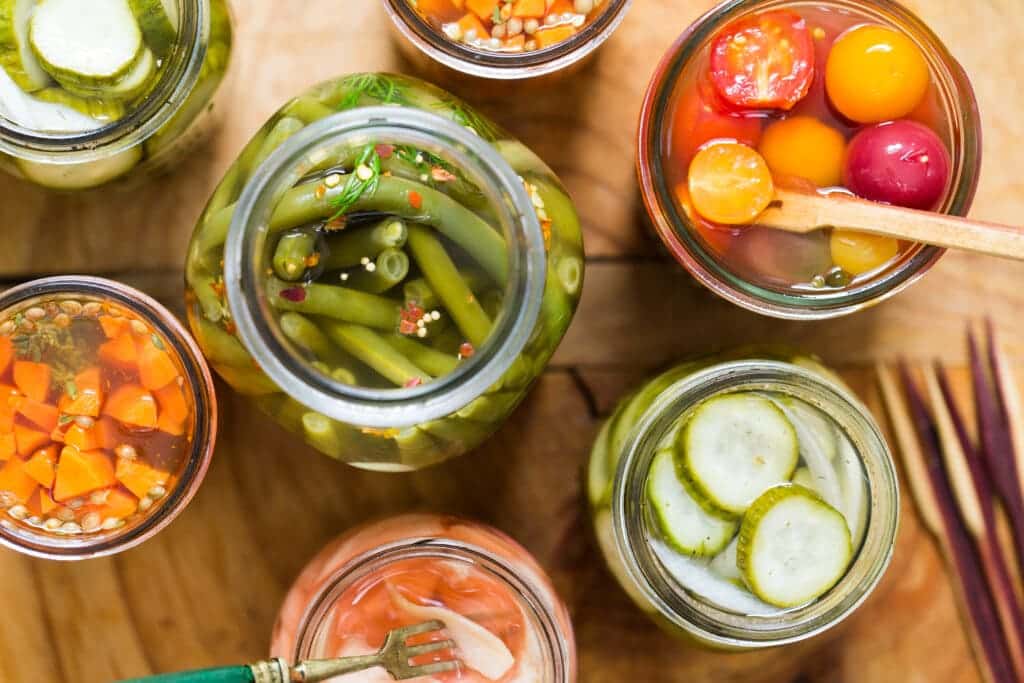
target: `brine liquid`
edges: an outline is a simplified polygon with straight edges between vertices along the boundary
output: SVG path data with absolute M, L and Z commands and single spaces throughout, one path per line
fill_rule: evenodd
M 834 264 L 830 250 L 830 228 L 802 235 L 754 226 L 731 227 L 713 224 L 700 218 L 684 206 L 684 212 L 691 216 L 691 229 L 708 254 L 726 270 L 753 284 L 776 291 L 808 294 L 838 291 L 876 279 L 906 258 L 914 245 L 902 241 L 895 257 L 880 267 L 852 278 Z M 708 45 L 688 64 L 678 79 L 662 140 L 666 179 L 671 189 L 686 185 L 691 157 L 709 132 L 714 140 L 716 127 L 724 137 L 733 137 L 734 131 L 701 117 L 702 107 L 710 105 L 716 96 L 709 81 Z M 840 132 L 848 141 L 861 127 L 838 115 L 828 101 L 825 89 L 825 66 L 831 48 L 837 37 L 852 27 L 877 21 L 848 10 L 817 8 L 802 4 L 792 8 L 806 20 L 814 38 L 816 49 L 816 66 L 814 80 L 808 94 L 789 112 L 746 113 L 743 118 L 752 119 L 762 127 L 774 121 L 800 116 L 812 117 Z M 949 113 L 943 105 L 934 78 L 923 101 L 908 118 L 922 123 L 935 131 L 948 149 L 952 149 Z M 781 188 L 791 183 L 797 189 L 808 189 L 806 181 L 799 179 L 775 178 Z M 691 138 L 696 129 L 705 133 L 699 141 Z M 841 193 L 845 188 L 833 188 Z

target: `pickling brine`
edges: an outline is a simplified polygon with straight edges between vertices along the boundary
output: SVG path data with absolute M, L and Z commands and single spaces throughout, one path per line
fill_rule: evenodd
M 805 638 L 838 622 L 868 593 L 887 564 L 896 523 L 895 480 L 889 453 L 869 415 L 822 365 L 807 357 L 755 352 L 685 363 L 657 377 L 621 403 L 598 436 L 588 469 L 588 492 L 603 553 L 620 582 L 639 605 L 673 628 L 713 647 L 748 649 Z
M 197 337 L 217 371 L 239 392 L 254 397 L 265 410 L 326 454 L 367 468 L 393 470 L 415 469 L 462 453 L 481 443 L 517 405 L 554 350 L 570 322 L 582 287 L 583 255 L 579 222 L 573 204 L 552 172 L 533 153 L 457 99 L 420 81 L 384 74 L 359 74 L 324 84 L 286 104 L 249 143 L 214 194 L 195 231 L 187 265 L 189 318 Z
M 232 37 L 230 14 L 224 0 L 4 0 L 0 5 L 0 144 L 8 170 L 44 186 L 64 190 L 87 189 L 142 170 L 166 166 L 185 147 L 186 131 L 201 129 L 199 123 L 227 69 Z
M 307 566 L 285 599 L 274 632 L 271 654 L 293 660 L 365 655 L 378 651 L 390 630 L 432 620 L 441 620 L 446 627 L 437 637 L 455 641 L 454 652 L 435 652 L 413 660 L 416 665 L 458 657 L 461 666 L 455 671 L 417 679 L 427 683 L 462 681 L 468 683 L 569 683 L 575 680 L 575 647 L 568 616 L 543 571 L 522 547 L 498 531 L 476 523 L 430 515 L 411 515 L 378 522 L 344 535 L 326 548 Z M 381 668 L 339 677 L 338 682 L 374 683 L 391 679 Z

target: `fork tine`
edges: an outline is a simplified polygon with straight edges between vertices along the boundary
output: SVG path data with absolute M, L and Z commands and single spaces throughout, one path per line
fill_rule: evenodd
M 438 662 L 412 667 L 406 670 L 398 680 L 403 680 L 440 673 L 454 671 L 459 668 L 459 664 L 457 660 Z
M 445 640 L 426 643 L 420 645 L 405 647 L 404 653 L 409 659 L 433 652 L 455 648 L 455 642 L 452 640 Z
M 392 631 L 394 636 L 403 642 L 411 636 L 433 631 L 441 630 L 445 628 L 444 623 L 438 620 L 435 620 L 405 627 Z

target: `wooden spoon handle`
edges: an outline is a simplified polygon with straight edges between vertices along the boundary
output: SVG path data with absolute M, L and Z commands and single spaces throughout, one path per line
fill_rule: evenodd
M 757 220 L 757 224 L 792 232 L 805 233 L 822 227 L 833 226 L 943 247 L 970 251 L 1020 260 L 1024 260 L 1024 228 L 973 220 L 926 211 L 901 208 L 836 194 L 826 196 L 778 189 L 775 202 Z

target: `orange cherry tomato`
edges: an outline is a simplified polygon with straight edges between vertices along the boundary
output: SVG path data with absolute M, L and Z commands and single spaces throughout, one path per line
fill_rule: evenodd
M 672 151 L 676 157 L 675 161 L 682 167 L 687 166 L 699 149 L 710 141 L 718 139 L 734 140 L 756 148 L 761 138 L 762 128 L 762 119 L 724 112 L 713 103 L 717 97 L 709 83 L 705 87 L 690 88 L 680 97 L 674 113 L 671 135 Z
M 806 21 L 797 13 L 787 10 L 776 10 L 740 18 L 725 28 L 712 43 L 710 63 L 712 81 L 719 95 L 731 105 L 741 109 L 774 109 L 789 110 L 806 96 L 812 83 L 815 69 L 815 45 Z
M 846 140 L 840 132 L 815 118 L 804 116 L 796 116 L 777 121 L 767 127 L 758 148 L 774 174 L 799 177 L 810 181 L 819 187 L 835 186 L 841 184 Z
M 674 189 L 675 196 L 679 206 L 690 222 L 691 229 L 702 238 L 706 245 L 713 252 L 721 256 L 727 253 L 738 235 L 744 228 L 736 226 L 723 226 L 717 225 L 705 219 L 697 213 L 692 204 L 687 183 L 683 182 L 676 185 Z
M 894 238 L 866 233 L 835 229 L 830 236 L 830 246 L 832 258 L 835 265 L 856 276 L 877 269 L 897 256 L 899 251 L 899 242 Z
M 688 187 L 694 209 L 703 217 L 713 222 L 728 225 L 739 225 L 753 222 L 768 206 L 775 197 L 775 189 L 771 173 L 763 157 L 751 147 L 735 142 L 721 142 L 711 144 L 701 149 L 694 158 L 689 168 Z

